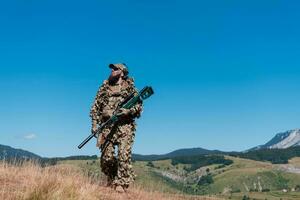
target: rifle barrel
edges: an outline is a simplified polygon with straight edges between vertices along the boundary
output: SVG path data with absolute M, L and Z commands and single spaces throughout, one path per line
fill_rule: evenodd
M 90 134 L 78 147 L 80 150 L 88 141 L 89 143 L 89 139 L 90 141 L 95 135 L 94 134 Z

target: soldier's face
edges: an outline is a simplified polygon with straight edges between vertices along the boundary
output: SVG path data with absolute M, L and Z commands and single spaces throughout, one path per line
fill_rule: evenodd
M 109 80 L 110 83 L 116 83 L 120 78 L 121 77 L 123 76 L 123 71 L 119 69 L 115 68 L 112 68 L 111 75 L 110 75 L 108 80 Z
M 111 71 L 112 69 L 111 74 L 111 76 L 115 78 L 120 77 L 122 73 L 122 70 L 121 70 L 117 68 L 112 68 Z

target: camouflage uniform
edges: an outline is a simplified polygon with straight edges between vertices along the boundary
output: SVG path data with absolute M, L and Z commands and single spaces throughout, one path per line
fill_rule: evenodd
M 131 156 L 132 146 L 135 134 L 136 126 L 134 119 L 140 117 L 142 110 L 142 101 L 130 109 L 129 116 L 121 118 L 117 123 L 106 128 L 102 132 L 97 142 L 97 147 L 100 147 L 102 153 L 101 156 L 101 171 L 108 176 L 108 185 L 117 186 L 121 186 L 125 189 L 128 188 L 129 184 L 134 181 L 135 176 L 131 164 Z M 137 92 L 135 88 L 133 79 L 126 77 L 120 85 L 110 85 L 106 79 L 98 91 L 90 113 L 93 123 L 99 125 L 111 117 L 120 102 L 130 95 L 133 92 Z M 115 146 L 118 146 L 117 158 L 115 155 Z

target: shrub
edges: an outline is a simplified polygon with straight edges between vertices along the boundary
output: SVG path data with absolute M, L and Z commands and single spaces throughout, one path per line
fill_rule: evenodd
M 150 162 L 147 162 L 146 166 L 151 167 L 155 168 L 153 167 L 155 167 L 153 163 L 154 162 L 148 161 Z
M 213 179 L 211 174 L 209 174 L 207 175 L 201 176 L 201 177 L 197 184 L 200 185 L 208 185 L 213 183 Z

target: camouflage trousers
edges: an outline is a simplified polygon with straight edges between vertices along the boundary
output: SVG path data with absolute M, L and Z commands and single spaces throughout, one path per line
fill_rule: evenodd
M 133 123 L 121 124 L 117 124 L 112 127 L 104 129 L 98 141 L 102 154 L 100 160 L 101 167 L 101 171 L 107 176 L 108 180 L 108 185 L 114 187 L 121 186 L 125 189 L 129 187 L 129 184 L 133 182 L 135 177 L 132 166 L 131 161 L 132 147 L 134 139 L 136 126 L 134 122 Z M 117 153 L 115 153 L 115 149 L 117 145 Z

